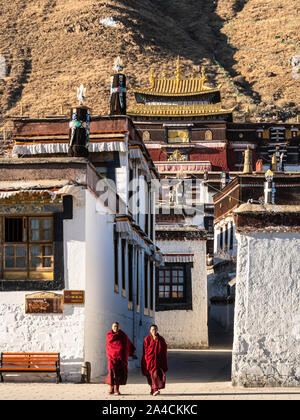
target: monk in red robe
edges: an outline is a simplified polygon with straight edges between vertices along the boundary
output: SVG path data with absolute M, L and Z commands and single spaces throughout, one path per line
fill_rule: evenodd
M 128 357 L 133 355 L 135 351 L 135 347 L 124 332 L 120 329 L 118 321 L 112 324 L 112 330 L 107 333 L 106 338 L 106 350 L 108 361 L 108 374 L 105 379 L 105 383 L 110 385 L 109 395 L 110 394 L 120 395 L 119 386 L 122 385 L 126 385 L 128 373 Z
M 141 367 L 143 375 L 146 376 L 148 383 L 152 389 L 150 393 L 154 396 L 159 394 L 161 389 L 165 388 L 165 383 L 166 379 L 165 374 L 168 370 L 167 353 L 167 345 L 163 337 L 158 334 L 158 327 L 155 325 L 151 325 L 150 330 L 150 335 L 145 338 L 144 341 L 143 353 Z

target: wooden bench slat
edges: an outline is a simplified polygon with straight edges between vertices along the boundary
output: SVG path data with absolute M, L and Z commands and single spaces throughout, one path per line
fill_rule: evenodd
M 44 356 L 48 355 L 57 356 L 58 358 L 59 354 L 60 353 L 14 353 L 8 352 L 10 353 L 2 352 L 3 356 L 12 355 L 19 355 L 23 356 L 28 355 L 28 356 L 35 355 L 39 355 Z
M 2 359 L 2 363 L 18 362 L 35 363 L 51 362 L 55 363 L 58 359 Z
M 17 362 L 14 362 L 10 363 L 2 363 L 2 367 L 17 366 L 29 366 L 27 367 L 34 366 L 56 366 L 56 363 L 47 363 L 49 362 L 43 363 L 31 363 Z
M 32 371 L 38 371 L 42 370 L 45 371 L 49 371 L 56 372 L 56 369 L 54 368 L 42 368 L 44 369 L 36 368 L 22 368 L 14 367 L 13 369 L 11 368 L 0 368 L 0 371 Z

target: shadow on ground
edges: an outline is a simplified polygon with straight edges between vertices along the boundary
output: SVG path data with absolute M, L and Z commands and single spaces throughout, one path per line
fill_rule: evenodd
M 199 351 L 187 350 L 170 350 L 168 353 L 168 361 L 169 369 L 167 373 L 167 383 L 195 383 L 218 382 L 231 382 L 231 366 L 232 358 L 231 351 L 227 350 L 203 350 Z M 143 384 L 147 381 L 142 375 L 138 369 L 136 371 L 129 374 L 128 383 L 135 384 Z

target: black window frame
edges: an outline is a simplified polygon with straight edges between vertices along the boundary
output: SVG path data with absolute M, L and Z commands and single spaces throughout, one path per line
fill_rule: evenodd
M 156 277 L 155 308 L 156 311 L 177 310 L 192 310 L 192 271 L 193 263 L 165 263 L 164 267 L 156 267 Z M 159 297 L 159 270 L 166 270 L 179 269 L 184 269 L 184 283 L 183 281 L 184 289 L 184 298 L 163 298 Z

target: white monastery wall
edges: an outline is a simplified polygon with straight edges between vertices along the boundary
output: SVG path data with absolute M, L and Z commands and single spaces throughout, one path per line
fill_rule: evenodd
M 139 289 L 141 306 L 140 311 L 136 316 L 135 325 L 133 321 L 135 311 L 128 308 L 128 258 L 125 259 L 126 269 L 126 294 L 122 294 L 121 276 L 119 271 L 119 293 L 114 292 L 114 250 L 113 241 L 114 217 L 105 214 L 105 208 L 101 208 L 101 203 L 98 199 L 97 208 L 95 199 L 91 193 L 87 192 L 86 229 L 87 246 L 86 255 L 86 288 L 85 319 L 85 360 L 91 363 L 92 380 L 100 380 L 103 375 L 107 374 L 106 341 L 106 334 L 111 328 L 113 322 L 118 321 L 122 330 L 127 334 L 130 340 L 134 341 L 134 334 L 136 338 L 137 354 L 138 360 L 134 362 L 129 361 L 129 368 L 134 368 L 136 364 L 139 365 L 142 354 L 142 346 L 144 337 L 149 334 L 149 327 L 153 322 L 153 318 L 144 314 L 143 298 L 144 294 L 143 268 L 142 264 L 143 257 L 140 261 Z M 133 296 L 136 296 L 136 279 L 133 275 Z M 121 253 L 119 253 L 119 267 L 121 267 Z
M 233 353 L 232 374 L 233 384 L 249 386 L 300 386 L 300 367 L 299 363 L 300 343 L 300 233 L 258 233 L 254 234 L 238 234 L 238 256 Z
M 63 381 L 68 380 L 76 381 L 80 379 L 81 364 L 84 359 L 84 305 L 64 305 L 63 314 L 25 314 L 25 296 L 39 292 L 40 291 L 13 291 L 0 293 L 0 344 L 2 352 L 61 352 L 61 371 Z M 66 288 L 73 290 L 84 290 L 85 268 L 85 208 L 73 206 L 73 220 L 64 220 L 64 253 L 65 259 L 64 264 Z M 36 380 L 35 374 L 22 374 L 20 380 Z M 41 378 L 50 377 L 55 381 L 55 374 L 42 374 Z M 61 291 L 53 291 L 53 292 L 61 295 Z M 15 376 L 12 372 L 9 377 Z M 8 374 L 4 375 L 8 378 Z
M 182 241 L 172 240 L 166 241 L 158 240 L 157 245 L 161 250 L 162 253 L 194 253 L 194 259 L 193 266 L 191 270 L 192 294 L 192 310 L 181 310 L 161 311 L 155 312 L 155 323 L 158 325 L 159 331 L 166 340 L 170 348 L 204 348 L 208 347 L 207 310 L 207 286 L 206 263 L 206 241 L 200 240 L 190 240 Z

